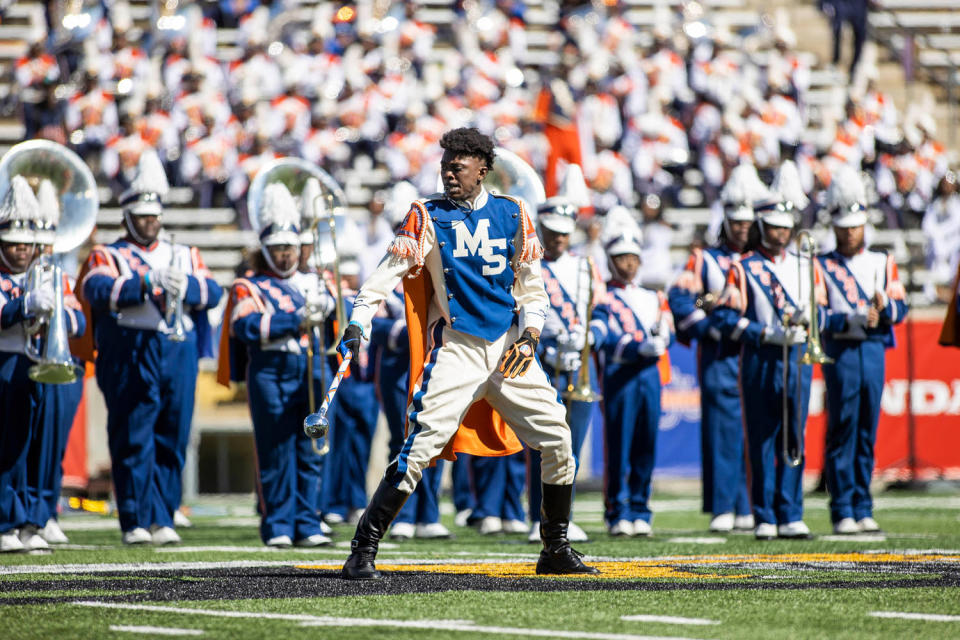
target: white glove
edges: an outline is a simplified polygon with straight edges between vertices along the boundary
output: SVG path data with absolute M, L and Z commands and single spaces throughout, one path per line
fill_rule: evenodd
M 646 357 L 658 357 L 664 354 L 667 349 L 667 339 L 659 336 L 648 337 L 648 338 L 642 342 L 638 350 L 639 354 Z
M 797 345 L 805 343 L 807 339 L 807 329 L 801 326 L 790 327 L 787 333 L 789 344 Z
M 311 291 L 307 296 L 306 304 L 303 310 L 304 318 L 307 323 L 315 325 L 322 323 L 327 316 L 333 311 L 335 304 L 332 297 L 316 291 Z
M 55 302 L 55 296 L 52 283 L 46 282 L 36 289 L 26 294 L 24 304 L 25 312 L 29 315 L 42 315 L 52 313 Z
M 568 330 L 567 338 L 565 342 L 565 347 L 570 350 L 580 352 L 583 348 L 587 339 L 588 333 L 582 324 L 576 324 Z
M 177 299 L 181 299 L 185 296 L 188 282 L 186 274 L 176 267 L 163 267 L 150 272 L 150 282 L 159 286 Z
M 801 344 L 806 341 L 807 333 L 805 328 L 801 326 L 792 326 L 785 329 L 782 325 L 775 325 L 764 330 L 762 342 L 766 344 L 784 345 Z

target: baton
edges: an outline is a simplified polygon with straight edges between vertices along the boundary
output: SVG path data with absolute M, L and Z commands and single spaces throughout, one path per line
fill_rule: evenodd
M 338 369 L 325 396 L 319 411 L 310 414 L 304 419 L 303 426 L 305 434 L 309 437 L 314 439 L 323 437 L 328 433 L 329 427 L 329 423 L 326 416 L 329 405 L 337 391 L 342 379 L 350 365 L 353 355 L 352 351 L 348 351 Z

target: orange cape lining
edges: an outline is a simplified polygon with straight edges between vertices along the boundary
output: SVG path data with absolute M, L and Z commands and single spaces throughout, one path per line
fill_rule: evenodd
M 503 418 L 483 399 L 471 406 L 456 433 L 447 444 L 438 458 L 456 461 L 456 454 L 461 453 L 485 457 L 506 456 L 522 451 L 523 446 L 519 439 Z M 417 276 L 405 278 L 403 283 L 410 355 L 410 367 L 408 387 L 408 406 L 412 401 L 415 387 L 425 367 L 427 354 L 427 328 L 429 304 L 433 294 L 432 284 L 422 270 Z M 407 436 L 410 429 L 409 420 L 406 426 Z

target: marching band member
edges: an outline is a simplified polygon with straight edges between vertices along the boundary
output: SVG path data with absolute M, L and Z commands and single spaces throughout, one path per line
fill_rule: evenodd
M 210 350 L 207 310 L 216 306 L 223 292 L 206 268 L 197 249 L 160 239 L 162 202 L 168 190 L 167 180 L 157 152 L 148 149 L 140 157 L 138 172 L 129 190 L 120 197 L 126 235 L 110 245 L 94 247 L 80 275 L 80 291 L 93 312 L 97 380 L 108 407 L 107 432 L 122 538 L 124 544 L 172 544 L 181 540 L 174 528 L 174 513 L 180 506 L 182 486 L 181 477 L 192 418 L 199 356 Z M 171 340 L 178 328 L 175 307 L 182 304 L 183 341 Z
M 83 393 L 83 377 L 82 372 L 74 382 L 62 384 L 43 384 L 45 401 L 41 408 L 41 426 L 34 435 L 27 461 L 27 483 L 32 505 L 32 521 L 38 523 L 40 536 L 50 544 L 64 544 L 69 541 L 58 524 L 57 513 L 63 475 L 62 462 L 71 428 Z M 36 239 L 39 253 L 52 254 L 60 214 L 58 198 L 53 184 L 44 178 L 38 189 L 39 217 Z M 76 317 L 83 317 L 66 275 L 64 273 L 64 306 Z M 78 364 L 82 371 L 82 361 L 74 360 Z
M 218 381 L 228 386 L 230 380 L 246 380 L 253 426 L 257 464 L 261 538 L 266 545 L 279 548 L 296 546 L 313 547 L 331 543 L 323 533 L 318 510 L 322 458 L 313 451 L 311 440 L 303 433 L 302 422 L 308 411 L 308 384 L 313 384 L 318 398 L 323 396 L 320 379 L 331 379 L 318 341 L 305 329 L 323 322 L 335 305 L 316 273 L 298 273 L 300 258 L 299 212 L 291 194 L 281 183 L 270 183 L 264 190 L 259 232 L 261 249 L 256 255 L 253 274 L 234 282 L 225 315 L 227 323 L 221 336 Z M 307 340 L 313 340 L 313 380 L 307 380 Z
M 594 320 L 591 327 L 585 326 L 588 309 L 604 298 L 604 284 L 590 259 L 573 255 L 569 252 L 570 238 L 576 226 L 577 207 L 566 194 L 568 190 L 566 184 L 560 189 L 563 194 L 548 199 L 538 210 L 539 233 L 544 250 L 542 275 L 549 302 L 540 344 L 540 359 L 545 372 L 555 388 L 561 393 L 578 378 L 584 341 L 598 346 L 605 332 L 602 320 Z M 580 452 L 587 435 L 595 403 L 569 400 L 567 419 L 570 426 L 573 450 L 578 469 Z M 529 510 L 531 522 L 530 542 L 539 541 L 539 517 L 541 497 L 539 483 L 531 480 L 528 489 Z M 529 477 L 533 480 L 540 476 L 540 455 L 536 450 L 529 450 Z M 568 539 L 575 542 L 587 541 L 586 533 L 571 520 L 568 530 Z M 592 370 L 590 377 L 595 380 L 598 372 Z M 588 298 L 592 286 L 593 298 Z
M 864 229 L 867 221 L 865 188 L 858 171 L 843 165 L 834 176 L 827 194 L 837 248 L 818 257 L 827 288 L 829 320 L 824 333 L 824 352 L 835 361 L 822 367 L 826 386 L 828 419 L 824 466 L 834 532 L 838 534 L 880 531 L 873 517 L 870 485 L 874 464 L 874 448 L 884 382 L 885 349 L 894 345 L 893 325 L 902 322 L 907 312 L 904 288 L 898 279 L 896 265 L 892 256 L 865 248 Z
M 36 222 L 39 218 L 39 204 L 27 182 L 21 175 L 11 178 L 9 191 L 0 207 L 0 410 L 4 418 L 0 423 L 0 552 L 26 551 L 50 548 L 38 531 L 46 522 L 36 517 L 28 481 L 27 461 L 31 441 L 42 426 L 43 413 L 51 399 L 47 386 L 30 380 L 28 372 L 33 363 L 26 353 L 28 335 L 26 327 L 54 310 L 56 303 L 53 282 L 44 278 L 36 288 L 26 292 L 26 272 L 35 254 Z M 65 309 L 71 334 L 78 335 L 84 331 L 85 322 L 81 314 Z
M 751 497 L 756 525 L 754 532 L 756 539 L 791 538 L 810 538 L 809 527 L 803 522 L 802 485 L 803 463 L 793 467 L 780 458 L 781 429 L 786 428 L 793 446 L 801 446 L 809 401 L 812 365 L 797 365 L 798 352 L 804 352 L 809 322 L 821 320 L 820 308 L 809 310 L 810 284 L 805 276 L 809 271 L 809 261 L 787 250 L 795 223 L 793 203 L 785 202 L 774 192 L 753 208 L 759 216 L 760 245 L 731 265 L 725 290 L 711 319 L 724 338 L 741 343 L 740 372 L 741 399 L 751 480 Z M 785 345 L 788 356 L 787 388 L 783 388 L 783 351 Z M 818 301 L 824 296 L 819 276 L 816 283 Z M 788 424 L 783 424 L 783 399 L 788 407 Z M 798 397 L 798 375 L 800 379 L 800 392 Z
M 709 531 L 753 530 L 754 524 L 747 488 L 738 376 L 740 344 L 722 337 L 717 329 L 711 325 L 710 315 L 722 294 L 732 263 L 739 261 L 744 252 L 754 218 L 753 201 L 766 192 L 752 164 L 741 164 L 734 169 L 721 195 L 724 216 L 719 241 L 711 247 L 693 250 L 685 268 L 669 291 L 668 297 L 677 328 L 678 339 L 685 345 L 696 339 L 701 407 L 701 447 L 703 512 L 712 514 Z
M 340 346 L 343 353 L 356 352 L 363 336 L 369 334 L 370 322 L 382 302 L 403 278 L 407 302 L 412 391 L 408 414 L 408 436 L 398 457 L 392 462 L 359 523 L 341 576 L 348 579 L 379 579 L 374 562 L 380 540 L 432 460 L 444 454 L 450 459 L 456 451 L 503 455 L 522 450 L 513 429 L 542 454 L 543 493 L 541 531 L 544 547 L 536 567 L 539 573 L 593 573 L 597 570 L 583 564 L 566 539 L 575 465 L 563 408 L 535 356 L 547 300 L 540 275 L 539 257 L 543 254 L 532 221 L 518 199 L 489 194 L 482 184 L 495 159 L 493 141 L 473 128 L 448 130 L 439 143 L 444 150 L 440 171 L 445 192 L 414 203 L 385 258 L 361 289 Z
M 658 365 L 674 338 L 674 328 L 666 297 L 662 292 L 642 288 L 636 284 L 641 260 L 641 232 L 632 215 L 625 208 L 616 208 L 608 212 L 604 230 L 604 241 L 611 273 L 602 317 L 607 317 L 607 331 L 604 340 L 603 396 L 605 419 L 605 459 L 604 480 L 605 518 L 610 534 L 616 536 L 652 536 L 650 501 L 657 434 L 661 412 L 662 374 Z

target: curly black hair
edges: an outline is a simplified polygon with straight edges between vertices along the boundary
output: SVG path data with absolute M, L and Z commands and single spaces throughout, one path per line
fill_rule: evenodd
M 482 160 L 488 169 L 493 169 L 495 156 L 493 140 L 475 128 L 468 128 L 464 127 L 447 131 L 440 140 L 440 147 L 457 155 L 463 155 L 476 157 Z

